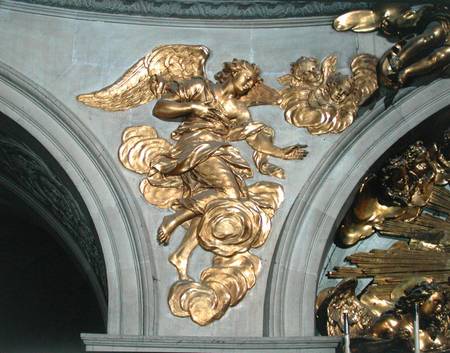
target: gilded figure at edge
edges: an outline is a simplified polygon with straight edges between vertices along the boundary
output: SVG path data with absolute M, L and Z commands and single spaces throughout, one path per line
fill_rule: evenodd
M 379 5 L 375 10 L 362 10 L 352 11 L 338 17 L 334 22 L 334 28 L 338 31 L 368 32 L 378 30 L 381 34 L 391 38 L 399 39 L 394 46 L 384 54 L 379 63 L 379 77 L 381 82 L 388 87 L 397 89 L 409 83 L 413 79 L 434 72 L 448 72 L 450 63 L 450 6 L 441 4 L 424 4 L 412 6 L 404 4 Z

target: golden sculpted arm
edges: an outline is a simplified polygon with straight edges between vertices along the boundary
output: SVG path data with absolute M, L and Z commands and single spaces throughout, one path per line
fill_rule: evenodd
M 296 145 L 290 146 L 283 148 L 277 146 L 273 144 L 273 136 L 269 133 L 263 131 L 259 133 L 247 137 L 246 141 L 255 151 L 271 156 L 282 159 L 293 160 L 298 159 L 302 159 L 307 156 L 307 152 L 304 148 L 308 145 Z

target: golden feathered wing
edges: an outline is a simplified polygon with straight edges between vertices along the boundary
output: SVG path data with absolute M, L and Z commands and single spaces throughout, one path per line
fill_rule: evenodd
M 354 93 L 357 98 L 354 100 L 358 106 L 362 105 L 378 88 L 377 73 L 377 67 L 378 59 L 376 56 L 369 54 L 359 54 L 352 60 L 351 65 L 352 76 L 354 84 Z
M 79 101 L 89 106 L 109 111 L 120 111 L 130 109 L 149 102 L 154 99 L 160 98 L 165 90 L 165 85 L 169 82 L 189 79 L 193 77 L 205 77 L 205 63 L 209 55 L 209 48 L 199 45 L 165 45 L 156 48 L 142 58 L 129 69 L 116 81 L 112 84 L 97 91 L 77 96 Z
M 353 278 L 342 282 L 335 288 L 324 289 L 324 296 L 319 294 L 318 299 L 321 298 L 321 303 L 316 303 L 317 309 L 317 316 L 319 329 L 325 334 L 332 336 L 343 335 L 344 331 L 344 313 L 348 313 L 350 335 L 358 335 L 362 333 L 374 319 L 373 313 L 356 296 L 355 291 L 357 284 L 357 280 Z

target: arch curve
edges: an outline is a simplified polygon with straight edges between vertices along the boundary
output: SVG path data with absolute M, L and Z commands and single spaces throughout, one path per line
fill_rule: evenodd
M 0 111 L 18 124 L 36 139 L 55 159 L 69 176 L 86 205 L 98 234 L 106 266 L 108 289 L 108 321 L 107 330 L 109 334 L 154 334 L 157 329 L 157 322 L 154 310 L 157 299 L 157 289 L 151 279 L 156 277 L 155 268 L 150 248 L 145 242 L 145 228 L 142 213 L 133 202 L 129 188 L 122 176 L 116 170 L 114 164 L 100 143 L 66 106 L 48 92 L 6 64 L 0 62 Z M 144 262 L 150 266 L 143 266 Z
M 337 227 L 350 196 L 373 163 L 390 147 L 399 139 L 423 121 L 449 104 L 450 98 L 450 80 L 442 79 L 425 86 L 415 89 L 404 96 L 386 110 L 383 109 L 382 102 L 378 102 L 372 111 L 368 112 L 361 117 L 347 130 L 333 147 L 333 151 L 323 158 L 299 193 L 284 224 L 271 264 L 265 301 L 264 336 L 311 336 L 315 334 L 314 307 L 317 285 L 321 268 Z

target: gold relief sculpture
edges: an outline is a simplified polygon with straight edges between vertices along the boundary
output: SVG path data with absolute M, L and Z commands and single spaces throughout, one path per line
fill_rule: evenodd
M 450 130 L 446 130 L 442 142 L 427 147 L 419 141 L 411 145 L 401 154 L 389 160 L 379 173 L 373 174 L 364 182 L 346 219 L 341 227 L 338 243 L 350 246 L 376 231 L 400 239 L 388 249 L 354 253 L 345 259 L 352 265 L 336 267 L 327 275 L 331 278 L 344 279 L 336 287 L 327 288 L 320 292 L 316 301 L 317 326 L 323 335 L 343 335 L 343 312 L 348 314 L 350 325 L 350 334 L 355 338 L 352 342 L 352 352 L 413 352 L 413 310 L 415 302 L 419 305 L 420 323 L 420 346 L 422 352 L 447 352 L 450 347 L 450 193 L 446 187 L 450 169 L 448 161 L 449 153 Z M 372 279 L 360 292 L 356 294 L 358 279 Z
M 366 177 L 361 186 L 354 202 L 344 219 L 337 234 L 336 241 L 340 246 L 349 247 L 370 236 L 377 230 L 390 235 L 403 234 L 412 237 L 421 233 L 429 233 L 438 228 L 443 229 L 449 229 L 448 223 L 431 215 L 425 214 L 421 211 L 426 206 L 442 212 L 448 212 L 450 208 L 450 192 L 442 186 L 448 183 L 449 162 L 441 151 L 442 146 L 438 147 L 435 143 L 431 147 L 427 147 L 419 141 L 412 145 L 402 154 L 389 160 L 379 173 L 373 174 Z
M 339 133 L 346 129 L 352 123 L 356 116 L 359 108 L 378 88 L 376 68 L 378 59 L 370 54 L 362 54 L 355 57 L 351 63 L 352 76 L 344 75 L 336 71 L 336 56 L 332 55 L 327 57 L 320 63 L 318 59 L 311 57 L 302 57 L 292 64 L 290 73 L 279 78 L 279 82 L 286 87 L 281 92 L 282 99 L 280 104 L 285 112 L 285 117 L 288 122 L 298 127 L 306 128 L 312 134 Z
M 327 290 L 329 294 L 322 301 L 317 303 L 318 307 L 317 315 L 318 325 L 322 334 L 331 335 L 343 335 L 343 317 L 345 312 L 349 314 L 350 333 L 354 338 L 351 351 L 355 353 L 378 352 L 414 352 L 414 304 L 418 304 L 420 319 L 419 341 L 421 352 L 447 352 L 450 347 L 450 293 L 447 287 L 435 283 L 430 279 L 416 282 L 409 287 L 401 288 L 401 295 L 397 298 L 392 298 L 389 308 L 380 314 L 371 306 L 364 303 L 362 296 L 355 295 L 355 288 L 358 280 L 352 279 L 341 282 L 336 288 Z
M 198 324 L 205 325 L 221 318 L 230 306 L 236 305 L 254 285 L 261 265 L 258 257 L 249 251 L 264 244 L 270 232 L 272 218 L 283 200 L 283 187 L 276 183 L 263 181 L 248 185 L 245 180 L 253 176 L 251 168 L 231 141 L 246 141 L 255 152 L 253 158 L 258 169 L 263 174 L 284 178 L 284 170 L 268 162 L 269 156 L 292 160 L 306 157 L 305 145 L 297 145 L 281 148 L 273 145 L 274 131 L 268 125 L 252 121 L 248 106 L 258 104 L 278 104 L 278 92 L 263 84 L 258 67 L 244 60 L 235 60 L 224 64 L 224 68 L 215 76 L 217 83 L 210 82 L 205 76 L 204 66 L 209 50 L 203 46 L 167 45 L 155 49 L 132 67 L 115 83 L 96 92 L 79 96 L 79 100 L 91 106 L 111 111 L 128 109 L 158 98 L 152 115 L 165 120 L 184 118 L 182 122 L 171 135 L 173 142 L 160 137 L 151 126 L 133 126 L 124 131 L 119 156 L 123 166 L 144 176 L 140 189 L 146 200 L 155 206 L 172 209 L 173 213 L 165 216 L 158 230 L 157 238 L 160 244 L 167 245 L 175 229 L 183 224 L 187 232 L 178 249 L 170 256 L 169 261 L 176 267 L 179 279 L 170 289 L 168 303 L 173 315 L 190 318 Z M 199 280 L 194 279 L 187 273 L 190 254 L 198 245 L 214 254 L 212 265 L 201 273 Z
M 448 70 L 450 63 L 450 9 L 449 5 L 429 4 L 410 6 L 403 4 L 382 5 L 374 10 L 362 10 L 349 12 L 335 19 L 334 28 L 339 31 L 367 32 L 377 30 L 384 36 L 398 38 L 396 44 L 384 54 L 379 63 L 379 77 L 381 82 L 388 87 L 396 89 L 407 84 L 414 78 L 433 72 L 441 73 Z

